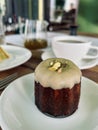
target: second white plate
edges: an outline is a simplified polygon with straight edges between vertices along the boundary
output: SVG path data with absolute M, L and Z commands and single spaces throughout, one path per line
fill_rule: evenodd
M 0 71 L 2 71 L 10 69 L 20 65 L 24 63 L 28 60 L 29 60 L 32 55 L 30 51 L 28 49 L 21 47 L 12 46 L 8 45 L 2 45 L 1 47 L 7 52 L 9 53 L 10 57 L 10 58 L 5 60 L 1 62 L 0 63 Z

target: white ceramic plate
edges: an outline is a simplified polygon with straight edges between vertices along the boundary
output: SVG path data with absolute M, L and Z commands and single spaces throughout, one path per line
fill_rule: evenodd
M 40 112 L 37 108 L 34 102 L 34 77 L 33 73 L 31 74 L 29 74 L 18 79 L 11 83 L 4 91 L 1 96 L 0 107 L 0 124 L 3 129 L 4 130 L 97 130 L 98 122 L 98 84 L 86 78 L 82 77 L 81 86 L 81 94 L 80 99 L 79 106 L 76 112 L 72 115 L 66 118 L 55 118 L 49 117 Z
M 28 60 L 30 59 L 28 58 L 30 58 L 32 54 L 31 53 L 28 49 L 20 47 L 13 46 L 7 45 L 2 45 L 1 47 L 10 54 L 10 58 L 5 60 L 1 62 L 0 63 L 0 71 L 2 71 L 10 69 L 20 65 L 24 63 Z
M 83 69 L 87 69 L 93 67 L 98 64 L 98 59 L 90 59 L 86 60 L 88 59 L 82 60 L 82 59 L 78 62 L 77 66 L 82 70 Z M 49 58 L 53 58 L 56 57 L 53 52 L 52 49 L 48 49 L 47 51 L 43 52 L 41 56 L 42 60 L 45 60 Z
M 23 47 L 24 45 L 24 35 L 20 35 L 19 34 L 15 35 L 10 35 L 6 36 L 5 40 L 7 44 L 8 43 L 9 43 L 21 46 Z M 68 36 L 68 34 L 56 32 L 49 32 L 47 33 L 48 35 L 47 34 L 48 40 L 49 47 L 51 44 L 51 39 L 56 36 L 65 36 L 63 37 Z M 84 40 L 88 40 L 92 41 L 92 44 L 98 47 L 98 38 L 83 36 L 81 36 L 77 35 L 79 36 L 74 36 L 72 37 L 77 37 L 81 39 L 79 40 L 83 39 Z
M 24 45 L 24 36 L 22 35 L 17 35 L 19 34 L 15 35 L 10 35 L 6 36 L 5 40 L 7 44 L 8 43 L 12 43 L 11 44 L 23 47 Z

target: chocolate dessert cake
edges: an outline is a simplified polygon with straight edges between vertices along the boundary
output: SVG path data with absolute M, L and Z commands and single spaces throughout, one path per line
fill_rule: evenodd
M 40 63 L 35 70 L 35 103 L 39 110 L 45 114 L 47 114 L 54 117 L 64 117 L 68 116 L 72 114 L 77 110 L 79 102 L 81 86 L 81 72 L 79 68 L 72 62 L 69 60 L 61 58 L 50 58 Z

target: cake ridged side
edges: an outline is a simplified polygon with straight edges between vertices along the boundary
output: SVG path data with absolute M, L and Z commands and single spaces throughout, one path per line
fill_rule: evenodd
M 55 117 L 63 117 L 68 116 L 75 112 L 78 107 L 79 100 L 80 96 L 80 87 L 81 83 L 77 84 L 72 88 L 71 89 L 69 88 L 64 88 L 60 90 L 59 89 L 55 90 L 54 90 L 50 87 L 46 88 L 40 85 L 42 84 L 35 82 L 35 104 L 37 105 L 38 109 L 42 111 L 45 114 L 47 114 L 51 116 L 51 115 Z

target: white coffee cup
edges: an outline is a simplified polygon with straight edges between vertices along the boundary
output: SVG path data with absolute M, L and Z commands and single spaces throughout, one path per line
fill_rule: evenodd
M 81 59 L 94 59 L 98 57 L 98 47 L 95 47 L 91 45 L 92 41 L 85 40 L 77 36 L 57 36 L 59 37 L 54 37 L 52 40 L 52 49 L 56 57 L 69 59 L 76 63 L 79 63 Z M 87 54 L 89 50 L 92 50 L 93 48 L 94 52 L 95 52 L 97 53 L 93 55 L 91 54 Z

